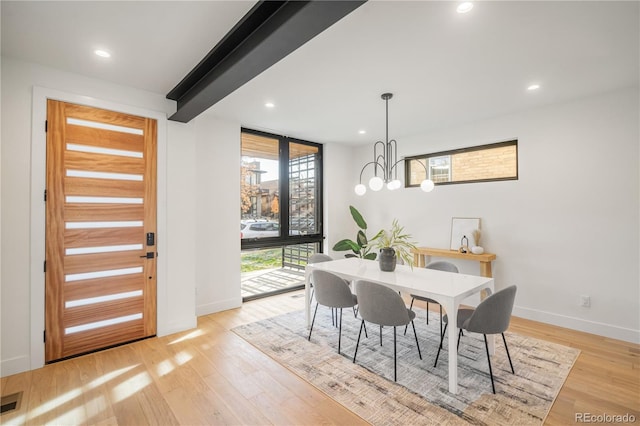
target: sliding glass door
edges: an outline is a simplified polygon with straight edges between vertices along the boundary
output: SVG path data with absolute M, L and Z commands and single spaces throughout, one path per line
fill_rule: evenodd
M 241 240 L 242 294 L 244 300 L 301 288 L 304 284 L 304 270 L 308 257 L 322 249 L 322 146 L 311 142 L 296 140 L 281 136 L 243 129 L 242 134 L 241 192 L 240 236 Z

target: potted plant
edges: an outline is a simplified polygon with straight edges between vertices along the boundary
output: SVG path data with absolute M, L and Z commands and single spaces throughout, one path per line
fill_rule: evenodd
M 391 229 L 387 230 L 382 230 L 375 236 L 371 239 L 371 247 L 380 249 L 379 263 L 381 271 L 394 271 L 397 259 L 398 257 L 406 264 L 413 267 L 413 257 L 411 250 L 417 248 L 411 240 L 411 235 L 404 233 L 404 228 L 399 225 L 398 221 L 394 219 Z
M 367 226 L 366 222 L 358 210 L 354 206 L 349 206 L 351 214 L 359 229 L 356 238 L 356 242 L 349 239 L 344 239 L 336 243 L 333 248 L 334 251 L 346 251 L 350 250 L 354 253 L 345 254 L 345 257 L 358 257 L 370 260 L 375 260 L 377 255 L 375 252 L 371 252 L 371 247 L 369 246 L 369 242 L 366 235 Z

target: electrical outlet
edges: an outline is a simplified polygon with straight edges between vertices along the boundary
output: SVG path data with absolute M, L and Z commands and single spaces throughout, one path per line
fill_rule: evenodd
M 591 306 L 591 300 L 589 295 L 581 295 L 580 297 L 580 301 L 579 303 L 581 307 L 587 307 L 587 308 Z

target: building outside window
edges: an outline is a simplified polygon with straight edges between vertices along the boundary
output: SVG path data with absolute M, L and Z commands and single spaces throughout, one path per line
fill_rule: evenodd
M 518 180 L 518 159 L 517 140 L 511 141 L 503 142 L 429 154 L 419 155 L 405 158 L 406 187 L 417 186 L 426 178 L 431 179 L 436 185 L 507 180 Z

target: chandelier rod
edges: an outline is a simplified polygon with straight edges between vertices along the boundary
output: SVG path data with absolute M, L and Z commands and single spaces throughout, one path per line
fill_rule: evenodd
M 381 97 L 385 102 L 385 138 L 384 142 L 380 140 L 374 143 L 373 161 L 368 162 L 362 167 L 359 178 L 359 183 L 355 189 L 357 195 L 364 195 L 366 188 L 362 183 L 362 176 L 365 169 L 370 165 L 374 165 L 374 175 L 369 184 L 372 190 L 377 191 L 382 188 L 383 182 L 387 184 L 390 190 L 399 188 L 401 184 L 397 177 L 397 166 L 403 159 L 397 159 L 398 152 L 397 141 L 394 139 L 389 141 L 389 116 L 388 101 L 393 97 L 393 93 L 382 93 Z M 426 192 L 430 192 L 433 188 L 434 184 L 428 177 L 428 171 L 426 166 L 418 161 L 417 163 L 424 167 L 426 178 L 420 185 L 421 189 Z M 382 178 L 378 177 L 378 166 L 382 171 Z

